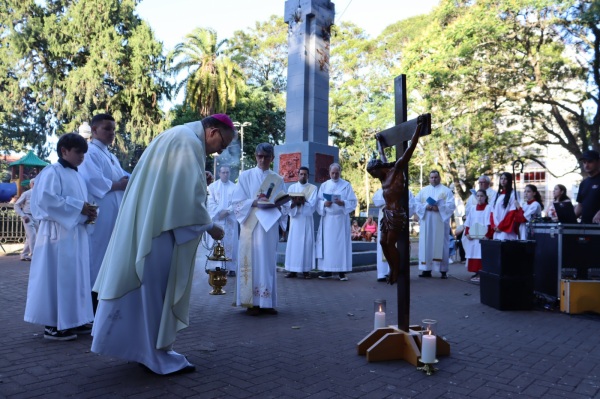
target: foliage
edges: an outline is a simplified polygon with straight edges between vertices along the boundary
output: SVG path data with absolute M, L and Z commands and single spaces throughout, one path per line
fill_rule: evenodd
M 286 87 L 287 59 L 287 40 L 288 28 L 282 17 L 272 16 L 265 22 L 256 22 L 254 28 L 247 31 L 236 31 L 229 44 L 233 60 L 241 66 L 247 78 L 247 84 L 256 87 L 260 87 L 272 92 L 278 102 L 277 104 L 280 108 L 284 108 L 284 95 Z
M 228 40 L 218 41 L 216 32 L 212 29 L 198 28 L 185 37 L 185 42 L 179 43 L 169 57 L 172 63 L 171 70 L 174 75 L 184 72 L 187 74 L 176 87 L 176 92 L 185 87 L 185 105 L 196 109 L 201 115 L 206 116 L 216 113 L 226 113 L 229 106 L 235 106 L 238 96 L 244 85 L 244 77 L 238 65 L 229 57 L 223 53 Z
M 0 101 L 0 127 L 3 131 L 1 146 L 12 145 L 5 138 L 14 140 L 23 137 L 23 146 L 36 145 L 39 149 L 44 143 L 46 134 L 76 131 L 79 123 L 91 119 L 94 113 L 107 112 L 113 114 L 119 126 L 118 146 L 123 152 L 136 143 L 146 144 L 161 130 L 162 114 L 159 108 L 159 100 L 166 92 L 167 86 L 163 79 L 164 58 L 161 44 L 155 40 L 149 27 L 134 14 L 136 0 L 90 0 L 72 1 L 48 0 L 41 5 L 31 0 L 6 0 L 1 4 L 0 26 L 2 30 L 0 46 L 0 87 L 9 94 Z
M 418 41 L 412 41 L 404 51 L 401 66 L 396 70 L 409 74 L 409 91 L 418 90 L 421 106 L 434 115 L 434 133 L 426 145 L 435 148 L 436 163 L 450 175 L 462 197 L 466 197 L 472 184 L 481 173 L 493 173 L 520 156 L 536 160 L 541 163 L 540 149 L 548 145 L 561 145 L 576 157 L 588 146 L 597 148 L 600 123 L 597 104 L 591 107 L 585 105 L 591 99 L 596 102 L 599 80 L 594 80 L 593 65 L 596 55 L 593 49 L 600 41 L 595 33 L 599 13 L 592 11 L 591 2 L 563 2 L 528 0 L 492 0 L 473 2 L 444 0 L 433 14 L 432 23 Z

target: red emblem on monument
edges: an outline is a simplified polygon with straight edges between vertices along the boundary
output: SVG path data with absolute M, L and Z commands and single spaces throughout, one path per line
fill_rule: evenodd
M 279 175 L 283 177 L 285 183 L 292 182 L 298 182 L 298 171 L 301 165 L 301 152 L 296 152 L 298 153 L 281 154 L 279 161 Z

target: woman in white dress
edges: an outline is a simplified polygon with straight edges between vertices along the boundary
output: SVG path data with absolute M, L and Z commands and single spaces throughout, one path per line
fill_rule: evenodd
M 544 207 L 542 203 L 541 196 L 536 186 L 532 184 L 528 184 L 525 188 L 524 193 L 525 199 L 522 205 L 523 215 L 525 222 L 519 225 L 519 235 L 521 240 L 528 240 L 527 227 L 526 223 L 536 218 L 541 217 L 541 213 Z

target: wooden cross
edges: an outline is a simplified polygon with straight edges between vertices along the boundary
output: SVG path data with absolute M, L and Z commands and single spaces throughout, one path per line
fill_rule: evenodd
M 377 134 L 382 147 L 382 155 L 384 148 L 396 146 L 396 159 L 402 156 L 408 147 L 408 142 L 412 137 L 415 132 L 417 125 L 417 118 L 407 121 L 406 75 L 400 75 L 394 79 L 395 105 L 395 121 L 396 125 Z M 397 283 L 398 328 L 405 332 L 409 332 L 410 288 L 410 242 L 408 224 L 407 222 L 407 228 L 402 231 L 398 240 L 397 247 L 400 254 L 400 271 Z M 405 186 L 401 202 L 408 215 L 409 213 L 409 188 L 408 161 L 403 172 L 405 177 Z M 431 126 L 430 123 L 422 127 L 419 137 L 431 134 Z

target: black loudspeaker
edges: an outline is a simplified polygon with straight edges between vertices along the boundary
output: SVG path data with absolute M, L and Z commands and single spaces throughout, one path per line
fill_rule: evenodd
M 536 245 L 536 241 L 511 241 L 489 240 L 481 240 L 482 260 L 482 270 L 499 276 L 523 276 L 532 277 L 534 272 L 535 249 Z
M 481 303 L 499 310 L 531 310 L 534 302 L 533 276 L 501 276 L 480 270 L 480 299 Z

